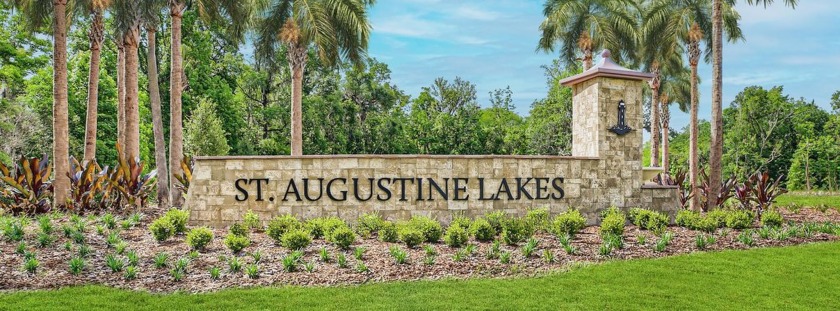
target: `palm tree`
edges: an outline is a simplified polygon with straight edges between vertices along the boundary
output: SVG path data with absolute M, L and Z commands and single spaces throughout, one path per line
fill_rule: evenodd
M 91 24 L 88 35 L 90 43 L 90 51 L 91 53 L 89 67 L 88 90 L 85 137 L 83 161 L 87 162 L 95 160 L 96 154 L 98 103 L 98 91 L 99 75 L 100 71 L 99 67 L 101 58 L 101 49 L 104 38 L 104 11 L 110 4 L 110 0 L 78 0 L 75 7 L 83 14 L 87 14 L 91 16 Z
M 183 150 L 183 126 L 182 93 L 186 84 L 182 63 L 183 59 L 181 51 L 181 35 L 183 14 L 187 8 L 188 0 L 168 0 L 171 23 L 170 32 L 171 36 L 170 73 L 170 120 L 169 165 L 171 169 L 171 174 L 178 176 L 182 175 L 181 163 L 184 157 Z M 190 3 L 198 8 L 200 15 L 207 20 L 213 20 L 226 19 L 230 26 L 229 30 L 233 38 L 239 39 L 242 34 L 243 27 L 250 13 L 249 6 L 251 1 L 233 0 L 197 0 Z M 172 205 L 181 206 L 181 193 L 175 190 L 172 194 Z M 174 184 L 170 184 L 170 189 L 175 188 Z M 176 181 L 171 179 L 172 183 Z
M 124 81 L 125 89 L 125 129 L 124 142 L 125 146 L 124 150 L 126 158 L 135 159 L 140 156 L 139 127 L 139 87 L 138 82 L 140 30 L 142 16 L 141 3 L 134 0 L 116 0 L 114 4 L 117 35 L 121 36 L 124 44 L 125 62 L 125 77 Z
M 712 30 L 713 34 L 712 47 L 713 68 L 712 83 L 712 107 L 711 130 L 711 140 L 709 166 L 710 166 L 709 181 L 712 187 L 707 194 L 707 202 L 714 202 L 720 191 L 722 176 L 723 132 L 722 97 L 722 30 L 725 25 L 725 9 L 732 6 L 735 0 L 727 0 L 725 4 L 723 0 L 713 0 L 712 8 L 713 12 L 712 17 L 713 23 Z M 747 4 L 754 5 L 763 4 L 765 7 L 773 3 L 773 0 L 747 0 Z M 785 4 L 793 8 L 797 5 L 798 0 L 784 0 Z
M 592 54 L 593 50 L 608 49 L 613 52 L 613 58 L 619 61 L 628 59 L 632 60 L 635 52 L 635 35 L 637 23 L 630 9 L 634 6 L 633 1 L 623 0 L 616 1 L 606 0 L 546 0 L 543 11 L 545 18 L 539 28 L 543 32 L 537 48 L 545 52 L 552 52 L 556 48 L 555 44 L 560 43 L 560 57 L 562 61 L 571 66 L 577 66 L 580 51 L 585 70 L 591 68 L 593 59 Z
M 158 26 L 161 22 L 159 17 L 163 8 L 167 3 L 161 0 L 143 0 L 143 24 L 146 32 L 147 42 L 147 65 L 148 89 L 152 114 L 155 152 L 155 160 L 156 170 L 158 174 L 157 187 L 157 193 L 158 205 L 164 207 L 169 207 L 170 197 L 169 172 L 167 163 L 166 146 L 162 117 L 160 92 L 159 90 L 157 50 L 156 45 L 156 31 Z
M 263 58 L 272 58 L 279 45 L 285 45 L 292 77 L 291 124 L 291 155 L 302 155 L 302 82 L 309 49 L 314 48 L 320 61 L 328 65 L 333 65 L 343 58 L 359 65 L 365 56 L 371 28 L 367 18 L 367 8 L 373 4 L 375 0 L 259 0 L 259 15 L 257 19 L 257 56 Z
M 661 122 L 663 134 L 662 145 L 663 150 L 662 165 L 664 172 L 670 172 L 669 132 L 670 130 L 670 106 L 676 102 L 680 111 L 687 112 L 689 107 L 691 88 L 691 73 L 689 69 L 684 66 L 676 68 L 669 68 L 662 77 L 661 82 L 661 87 L 662 93 L 660 96 L 661 118 Z M 682 60 L 682 55 L 675 56 Z
M 5 0 L 27 16 L 28 25 L 32 30 L 41 29 L 52 21 L 53 53 L 53 160 L 55 177 L 53 183 L 54 199 L 53 204 L 56 209 L 65 205 L 70 190 L 69 167 L 69 135 L 68 112 L 67 55 L 67 38 L 68 0 Z
M 690 134 L 689 177 L 691 189 L 696 189 L 698 185 L 699 167 L 697 153 L 697 123 L 698 97 L 697 86 L 698 82 L 697 67 L 701 53 L 699 46 L 699 41 L 704 40 L 707 45 L 707 62 L 710 49 L 712 26 L 710 4 L 712 0 L 689 0 L 669 1 L 659 0 L 651 3 L 647 6 L 643 17 L 642 42 L 649 42 L 654 45 L 654 49 L 659 48 L 674 50 L 680 45 L 686 45 L 690 65 L 692 70 L 691 85 L 691 107 Z M 728 41 L 733 42 L 744 38 L 738 24 L 740 17 L 736 11 L 727 5 L 725 29 Z M 693 196 L 691 204 L 692 209 L 698 209 L 700 202 L 699 196 Z

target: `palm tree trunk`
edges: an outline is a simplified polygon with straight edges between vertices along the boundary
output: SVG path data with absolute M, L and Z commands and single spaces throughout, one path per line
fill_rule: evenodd
M 53 183 L 55 198 L 53 203 L 55 208 L 65 206 L 70 189 L 69 168 L 69 140 L 68 107 L 67 62 L 67 35 L 66 16 L 67 0 L 54 0 L 53 59 L 53 96 L 54 100 L 53 107 L 53 157 L 55 178 Z
M 103 15 L 101 10 L 96 9 L 93 14 L 93 19 L 89 34 L 91 57 L 90 56 L 87 107 L 86 116 L 85 145 L 83 159 L 84 163 L 95 160 L 96 154 L 98 103 L 98 86 L 100 69 L 99 68 L 101 56 L 101 47 L 104 37 L 104 26 Z
M 660 78 L 658 64 L 653 64 L 651 72 L 653 77 L 649 83 L 652 91 L 651 100 L 651 113 L 650 117 L 651 141 L 651 156 L 650 167 L 661 167 L 660 158 L 660 129 L 659 102 L 659 94 Z
M 181 165 L 183 157 L 183 145 L 182 102 L 182 70 L 181 38 L 182 18 L 185 5 L 179 1 L 170 1 L 171 33 L 170 100 L 170 143 L 169 148 L 170 154 L 169 161 L 169 165 L 172 175 L 180 176 L 183 172 Z M 174 206 L 181 206 L 182 196 L 180 191 L 173 191 L 171 195 L 172 199 L 171 204 Z M 175 184 L 170 184 L 170 189 L 175 189 Z M 175 182 L 174 177 L 171 182 Z
M 170 199 L 169 196 L 169 173 L 167 167 L 166 146 L 162 121 L 161 102 L 158 84 L 158 73 L 156 53 L 156 30 L 153 26 L 146 28 L 148 46 L 147 56 L 148 86 L 153 122 L 153 126 L 155 150 L 155 162 L 158 175 L 157 186 L 157 197 L 159 206 L 168 207 Z
M 127 159 L 135 159 L 140 156 L 139 145 L 139 93 L 138 80 L 139 58 L 138 52 L 139 44 L 139 27 L 133 27 L 124 35 L 125 45 L 125 117 L 126 121 L 125 128 L 125 150 Z
M 118 145 L 122 146 L 124 151 L 125 143 L 125 69 L 125 46 L 123 38 L 121 36 L 116 39 L 117 43 L 117 86 L 118 106 L 117 135 L 118 133 L 117 141 Z
M 690 188 L 691 193 L 694 193 L 690 201 L 690 210 L 701 210 L 701 200 L 696 190 L 699 185 L 698 175 L 699 177 L 698 140 L 698 106 L 699 106 L 697 74 L 697 59 L 699 59 L 699 49 L 695 60 L 691 62 L 691 97 L 690 120 L 689 176 Z
M 662 120 L 662 130 L 663 134 L 662 141 L 663 157 L 662 155 L 663 168 L 664 173 L 670 173 L 670 163 L 669 154 L 670 156 L 669 147 L 669 136 L 670 116 L 669 105 L 666 103 L 662 103 L 662 110 L 661 114 Z
M 592 48 L 584 50 L 583 64 L 584 62 L 584 71 L 590 69 L 593 65 L 593 59 Z
M 289 62 L 293 80 L 292 87 L 291 120 L 291 156 L 298 156 L 302 155 L 302 79 L 306 61 L 307 53 L 306 47 L 299 44 L 291 44 L 288 51 L 289 57 Z
M 707 195 L 707 202 L 714 204 L 717 200 L 720 190 L 722 175 L 723 124 L 722 109 L 722 14 L 721 10 L 722 0 L 714 0 L 713 5 L 713 31 L 712 50 L 713 54 L 712 101 L 711 136 L 711 143 L 709 163 L 709 181 L 711 188 Z M 710 209 L 716 206 L 709 206 Z

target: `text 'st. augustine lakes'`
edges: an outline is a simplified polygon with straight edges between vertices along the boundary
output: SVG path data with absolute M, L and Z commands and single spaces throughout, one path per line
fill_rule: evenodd
M 379 178 L 307 178 L 276 181 L 267 178 L 239 179 L 235 181 L 235 187 L 238 193 L 235 198 L 239 202 L 248 200 L 263 201 L 318 201 L 324 199 L 336 201 L 356 200 L 362 202 L 371 200 L 386 201 L 393 200 L 406 201 L 410 200 L 423 201 L 446 200 L 462 201 L 471 200 L 558 200 L 563 198 L 565 194 L 562 186 L 564 182 L 564 177 L 523 177 L 486 180 L 482 178 L 424 178 L 383 177 Z M 471 197 L 470 192 L 474 187 L 478 189 L 478 195 Z

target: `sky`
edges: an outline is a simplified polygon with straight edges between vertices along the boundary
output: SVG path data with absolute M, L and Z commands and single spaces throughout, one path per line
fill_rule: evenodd
M 538 26 L 543 19 L 542 10 L 543 0 L 379 0 L 371 10 L 369 17 L 373 28 L 368 53 L 390 67 L 392 80 L 406 93 L 416 96 L 438 77 L 453 79 L 458 76 L 475 84 L 481 106 L 489 105 L 489 91 L 510 86 L 517 112 L 527 116 L 530 105 L 547 94 L 548 88 L 542 66 L 551 64 L 558 54 L 539 52 L 535 49 L 540 36 Z M 741 0 L 736 7 L 742 18 L 740 23 L 746 41 L 724 45 L 723 82 L 723 106 L 727 107 L 739 92 L 749 86 L 756 85 L 768 88 L 779 85 L 784 86 L 784 93 L 796 99 L 814 100 L 821 107 L 828 110 L 831 94 L 840 89 L 840 0 L 802 0 L 793 11 L 780 0 L 767 8 L 746 5 L 746 1 Z M 701 63 L 698 68 L 700 79 L 700 119 L 709 119 L 711 114 L 711 64 Z M 672 128 L 681 129 L 688 124 L 688 114 L 673 109 L 672 114 Z

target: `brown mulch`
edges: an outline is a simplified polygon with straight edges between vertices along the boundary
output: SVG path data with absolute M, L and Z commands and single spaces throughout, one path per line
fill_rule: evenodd
M 655 252 L 652 247 L 659 238 L 650 232 L 629 225 L 625 231 L 625 247 L 614 251 L 611 257 L 598 256 L 598 249 L 601 243 L 597 227 L 588 227 L 575 237 L 573 244 L 579 251 L 573 255 L 568 255 L 554 236 L 542 233 L 535 235 L 539 242 L 538 250 L 529 258 L 523 258 L 521 247 L 502 245 L 501 249 L 512 253 L 511 264 L 502 264 L 499 259 L 489 259 L 485 255 L 493 243 L 470 242 L 478 246 L 476 252 L 459 262 L 452 260 L 457 250 L 442 244 L 432 244 L 438 254 L 434 265 L 423 265 L 425 253 L 422 247 L 407 249 L 404 245 L 381 242 L 373 238 L 359 238 L 353 246 L 367 249 L 362 261 L 369 268 L 370 272 L 356 272 L 357 263 L 352 250 L 340 250 L 320 238 L 305 249 L 304 262 L 315 262 L 315 272 L 307 273 L 301 264 L 296 272 L 284 272 L 281 259 L 291 251 L 276 245 L 265 233 L 251 233 L 252 244 L 239 255 L 243 268 L 254 262 L 250 254 L 257 251 L 261 252 L 260 277 L 252 280 L 243 272 L 231 273 L 222 257 L 232 256 L 222 241 L 227 231 L 214 229 L 215 238 L 206 250 L 190 263 L 183 280 L 175 282 L 167 269 L 154 268 L 153 257 L 160 252 L 168 252 L 170 268 L 178 258 L 187 257 L 189 249 L 182 234 L 164 243 L 155 242 L 146 227 L 161 211 L 152 209 L 148 211 L 141 224 L 131 229 L 120 231 L 120 237 L 140 256 L 137 279 L 125 280 L 122 272 L 112 273 L 105 263 L 106 255 L 116 251 L 107 247 L 106 236 L 97 235 L 94 224 L 88 224 L 87 242 L 93 251 L 86 261 L 86 268 L 78 277 L 69 273 L 69 260 L 79 252 L 75 243 L 69 252 L 63 248 L 68 240 L 61 234 L 61 224 L 68 221 L 67 217 L 53 221 L 55 241 L 49 248 L 36 248 L 38 227 L 35 220 L 26 229 L 25 240 L 29 251 L 34 252 L 41 265 L 34 275 L 23 270 L 24 256 L 14 253 L 19 243 L 0 238 L 0 291 L 55 288 L 79 285 L 99 284 L 121 288 L 154 292 L 203 292 L 229 288 L 275 285 L 328 286 L 404 280 L 430 280 L 448 278 L 501 277 L 520 275 L 536 275 L 565 269 L 571 264 L 583 262 L 597 263 L 608 260 L 662 257 L 696 252 L 695 238 L 700 232 L 678 227 L 668 228 L 674 237 L 664 252 Z M 840 214 L 836 210 L 820 211 L 809 209 L 802 209 L 797 212 L 782 211 L 785 219 L 797 222 L 829 222 L 840 223 Z M 754 247 L 774 247 L 824 241 L 838 241 L 840 237 L 816 232 L 811 238 L 792 238 L 782 241 L 760 238 L 756 234 Z M 737 240 L 738 230 L 722 229 L 715 233 L 718 242 L 708 247 L 708 251 L 749 248 Z M 390 245 L 398 245 L 409 253 L 408 263 L 397 265 L 389 253 Z M 541 257 L 545 248 L 552 251 L 557 262 L 547 264 Z M 319 250 L 323 247 L 329 250 L 332 260 L 326 263 L 319 261 Z M 339 253 L 345 254 L 350 268 L 339 268 L 336 262 Z M 219 267 L 222 271 L 220 280 L 212 280 L 209 271 L 210 267 Z M 644 245 L 637 243 L 639 234 L 647 237 Z

